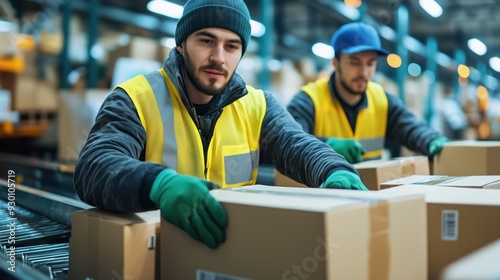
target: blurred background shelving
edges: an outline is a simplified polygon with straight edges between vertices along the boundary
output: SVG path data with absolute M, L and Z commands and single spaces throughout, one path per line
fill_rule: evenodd
M 284 107 L 302 85 L 332 72 L 331 59 L 334 52 L 329 46 L 331 36 L 342 24 L 353 21 L 365 21 L 375 26 L 381 35 L 383 46 L 392 53 L 387 59 L 381 57 L 374 80 L 382 84 L 391 93 L 400 97 L 411 111 L 451 138 L 489 140 L 500 139 L 499 63 L 500 49 L 500 7 L 497 0 L 425 0 L 417 1 L 395 0 L 261 0 L 247 1 L 254 24 L 252 28 L 253 35 L 247 52 L 241 62 L 238 71 L 249 84 L 271 91 Z M 132 1 L 106 0 L 0 0 L 0 149 L 53 161 L 74 162 L 85 140 L 101 102 L 115 85 L 131 76 L 158 68 L 175 44 L 173 38 L 176 22 L 185 0 L 146 0 Z M 470 49 L 471 38 L 484 43 L 483 53 Z M 437 5 L 427 11 L 423 8 L 428 3 Z

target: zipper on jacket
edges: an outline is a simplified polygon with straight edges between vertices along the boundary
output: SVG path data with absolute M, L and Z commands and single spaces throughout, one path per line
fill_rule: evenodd
M 200 128 L 200 123 L 198 119 L 198 114 L 196 113 L 196 109 L 192 105 L 190 102 L 190 107 L 188 111 L 189 111 L 192 118 L 197 128 L 201 142 L 202 142 L 202 147 L 204 151 L 203 159 L 204 173 L 204 178 L 206 179 L 207 170 L 206 163 L 206 156 L 207 152 L 205 152 L 205 143 L 201 127 Z
M 223 109 L 221 107 L 216 113 L 211 124 L 210 130 L 209 131 L 209 135 L 208 133 L 207 138 L 206 149 L 204 145 L 204 162 L 205 166 L 204 171 L 204 176 L 206 180 L 207 178 L 208 169 L 207 162 L 207 156 L 210 143 L 213 136 L 214 129 L 217 122 L 222 113 Z M 199 129 L 200 133 L 201 135 L 201 131 Z

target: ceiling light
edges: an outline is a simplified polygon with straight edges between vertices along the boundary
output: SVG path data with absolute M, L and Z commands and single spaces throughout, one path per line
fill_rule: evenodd
M 415 63 L 410 63 L 408 66 L 408 70 L 407 68 L 409 75 L 410 75 L 414 77 L 418 77 L 421 73 L 422 71 L 421 66 Z
M 251 35 L 255 37 L 260 37 L 264 35 L 266 31 L 266 27 L 261 23 L 257 21 L 253 20 L 250 21 L 251 27 Z
M 360 0 L 344 0 L 345 5 L 352 8 L 358 8 L 362 5 L 362 1 Z
M 490 57 L 489 63 L 490 67 L 497 72 L 500 72 L 500 58 L 498 57 L 492 57 L 491 59 Z
M 183 11 L 183 7 L 181 6 L 168 1 L 158 0 L 153 0 L 147 3 L 147 9 L 152 12 L 173 18 L 178 19 L 182 16 Z
M 402 59 L 399 55 L 392 53 L 386 57 L 386 58 L 388 65 L 393 68 L 399 68 L 402 64 Z
M 468 78 L 470 74 L 470 70 L 469 67 L 463 64 L 460 64 L 457 69 L 458 75 L 463 78 Z
M 175 47 L 176 47 L 176 43 L 174 38 L 162 38 L 160 41 L 161 45 L 163 45 L 163 46 L 171 49 Z
M 443 11 L 441 6 L 436 2 L 433 0 L 419 0 L 419 3 L 422 8 L 430 15 L 435 18 L 441 16 Z
M 331 59 L 333 58 L 335 53 L 333 48 L 329 45 L 322 43 L 317 43 L 313 45 L 312 50 L 313 53 L 318 56 L 327 59 Z
M 391 28 L 385 25 L 381 26 L 381 27 L 379 31 L 380 35 L 384 38 L 391 41 L 395 41 L 397 36 L 396 32 Z
M 182 16 L 183 12 L 183 6 L 167 1 L 161 0 L 153 0 L 147 3 L 147 9 L 152 12 L 173 18 L 178 20 Z M 266 31 L 265 26 L 261 23 L 257 21 L 252 20 L 250 21 L 251 27 L 251 35 L 256 37 L 260 37 L 264 35 Z
M 267 66 L 269 70 L 275 72 L 280 70 L 282 66 L 281 62 L 279 60 L 275 59 L 272 59 L 268 61 Z
M 478 39 L 477 38 L 473 38 L 473 39 L 468 40 L 467 44 L 470 49 L 477 54 L 481 56 L 485 54 L 487 52 L 487 48 L 485 44 Z

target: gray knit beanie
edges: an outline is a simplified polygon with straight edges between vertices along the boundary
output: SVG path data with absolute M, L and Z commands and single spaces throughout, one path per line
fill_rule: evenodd
M 251 37 L 250 14 L 246 5 L 243 0 L 190 0 L 185 4 L 182 17 L 179 19 L 175 33 L 175 39 L 178 46 L 192 33 L 200 29 L 211 27 L 223 28 L 231 31 L 239 35 L 243 45 L 242 56 L 245 52 Z

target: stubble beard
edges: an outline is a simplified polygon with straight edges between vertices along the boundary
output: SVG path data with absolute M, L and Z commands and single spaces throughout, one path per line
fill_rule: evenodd
M 349 94 L 358 96 L 364 94 L 366 90 L 366 85 L 363 90 L 359 91 L 354 90 L 343 78 L 341 69 L 339 66 L 337 71 L 338 71 L 340 83 L 341 85 Z
M 192 62 L 192 61 L 187 51 L 183 54 L 185 67 L 188 78 L 196 89 L 196 90 L 210 96 L 215 96 L 221 94 L 225 89 L 227 85 L 232 79 L 234 75 L 234 71 L 229 78 L 222 86 L 218 87 L 216 85 L 217 79 L 209 79 L 209 84 L 203 84 L 201 79 L 196 74 L 197 70 Z M 219 71 L 224 72 L 224 76 L 228 77 L 228 71 L 217 65 L 212 63 L 201 67 L 198 70 L 211 69 Z

